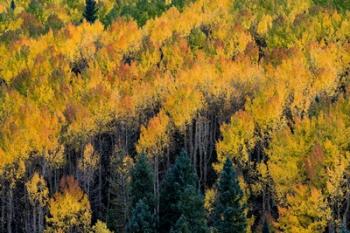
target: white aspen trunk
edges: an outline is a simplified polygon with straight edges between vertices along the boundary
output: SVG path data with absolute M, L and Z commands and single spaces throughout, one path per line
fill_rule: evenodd
M 5 219 L 5 207 L 6 209 L 5 203 L 5 199 L 4 195 L 5 197 L 5 193 L 2 189 L 1 196 L 1 204 L 2 202 L 1 211 L 1 232 L 5 232 L 5 225 L 4 227 Z

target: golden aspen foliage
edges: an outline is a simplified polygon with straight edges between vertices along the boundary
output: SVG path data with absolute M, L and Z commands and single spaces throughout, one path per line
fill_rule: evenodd
M 26 183 L 26 187 L 29 197 L 30 203 L 34 206 L 38 205 L 40 206 L 44 206 L 48 203 L 49 197 L 49 192 L 46 181 L 45 180 L 41 175 L 36 172 L 35 172 L 30 180 Z
M 293 195 L 288 195 L 287 198 L 289 204 L 289 208 L 287 209 L 280 208 L 281 218 L 279 225 L 283 232 L 298 233 L 312 233 L 323 232 L 325 227 L 326 227 L 330 212 L 325 202 L 326 201 L 318 190 L 314 188 L 309 188 L 304 185 L 297 185 L 293 190 L 295 194 Z
M 91 213 L 90 204 L 88 198 L 84 193 L 79 186 L 78 182 L 72 177 L 68 176 L 69 177 L 63 177 L 60 182 L 60 191 L 55 194 L 49 201 L 49 205 L 50 217 L 46 218 L 49 224 L 49 227 L 45 229 L 45 232 L 66 232 L 75 229 L 80 232 L 86 232 L 89 228 L 91 221 Z
M 238 158 L 243 161 L 249 162 L 249 154 L 255 143 L 254 133 L 255 129 L 254 119 L 249 113 L 244 111 L 240 111 L 232 116 L 229 124 L 225 124 L 221 127 L 221 131 L 223 135 L 223 140 L 217 143 L 218 157 L 219 163 L 215 165 L 215 169 L 219 171 L 222 169 L 223 163 L 227 156 Z
M 269 15 L 264 15 L 261 19 L 259 23 L 258 24 L 257 28 L 257 32 L 261 35 L 265 34 L 270 29 L 272 25 L 272 20 L 273 20 L 271 16 Z
M 274 181 L 279 204 L 281 208 L 281 221 L 278 223 L 289 232 L 302 232 L 302 228 L 307 232 L 321 232 L 326 223 L 329 218 L 329 207 L 335 200 L 343 195 L 342 188 L 334 183 L 342 184 L 342 177 L 346 173 L 345 169 L 349 164 L 349 154 L 346 150 L 348 144 L 347 139 L 349 135 L 348 101 L 343 101 L 335 107 L 330 109 L 325 113 L 322 113 L 316 118 L 302 120 L 296 123 L 294 134 L 287 128 L 273 136 L 269 152 L 269 171 Z M 309 215 L 310 220 L 304 217 Z M 295 219 L 290 223 L 290 218 Z M 305 194 L 311 192 L 311 196 Z
M 78 58 L 82 57 L 86 59 L 92 58 L 93 54 L 96 53 L 96 43 L 99 39 L 103 33 L 103 25 L 98 22 L 92 25 L 86 22 L 84 22 L 78 27 L 71 24 L 67 25 L 66 30 L 65 28 L 64 34 L 67 35 L 67 39 L 60 49 L 71 61 Z
M 326 227 L 335 233 L 341 225 L 348 226 L 349 192 L 349 125 L 350 15 L 347 1 L 295 0 L 248 0 L 145 1 L 155 12 L 132 12 L 141 1 L 131 0 L 96 0 L 98 20 L 93 24 L 85 22 L 82 14 L 86 4 L 85 0 L 16 0 L 11 7 L 9 0 L 0 2 L 0 203 L 0 231 L 25 232 L 31 217 L 35 220 L 36 214 L 16 211 L 23 206 L 42 206 L 48 220 L 46 232 L 111 232 L 106 226 L 112 229 L 110 211 L 113 195 L 122 195 L 122 206 L 116 211 L 127 220 L 129 212 L 127 185 L 132 162 L 139 152 L 158 157 L 159 167 L 154 167 L 155 175 L 162 179 L 163 173 L 174 160 L 173 153 L 185 147 L 199 176 L 201 188 L 206 193 L 205 206 L 210 212 L 215 191 L 213 171 L 219 173 L 226 158 L 232 159 L 236 167 L 250 216 L 247 231 L 258 232 L 266 221 L 272 232 L 323 232 Z M 55 195 L 58 178 L 63 176 L 61 187 Z M 91 226 L 92 210 L 95 219 L 104 219 Z M 111 190 L 108 184 L 114 182 L 119 190 Z M 18 191 L 24 189 L 27 195 L 23 198 Z M 79 182 L 66 175 L 74 174 Z M 94 202 L 90 210 L 89 198 Z M 166 151 L 167 158 L 159 157 Z
M 140 153 L 146 153 L 153 156 L 160 155 L 163 150 L 167 147 L 169 143 L 169 139 L 168 132 L 170 129 L 169 118 L 165 112 L 161 111 L 154 117 L 148 122 L 147 127 L 143 126 L 141 128 L 140 138 L 137 145 L 137 151 Z
M 24 99 L 15 92 L 5 97 L 2 108 L 7 110 L 1 114 L 3 123 L 1 126 L 1 149 L 2 155 L 0 159 L 1 161 L 1 167 L 19 159 L 26 159 L 29 153 L 34 150 L 41 154 L 55 150 L 58 146 L 58 135 L 60 128 L 57 117 L 50 112 L 40 109 L 31 102 Z
M 165 72 L 170 72 L 170 73 L 175 75 L 175 73 L 181 69 L 181 67 L 185 66 L 186 65 L 190 62 L 192 57 L 190 53 L 190 49 L 186 40 L 182 38 L 176 38 L 176 39 L 175 43 L 169 43 L 165 44 L 162 48 L 163 55 L 163 59 L 162 63 L 164 66 L 163 68 Z
M 78 169 L 78 175 L 81 176 L 81 181 L 85 190 L 88 191 L 91 185 L 91 181 L 93 183 L 94 173 L 97 169 L 100 164 L 100 158 L 99 154 L 95 151 L 91 143 L 87 143 L 89 144 L 85 145 L 82 157 L 78 161 L 77 167 Z
M 113 233 L 113 231 L 111 231 L 107 228 L 106 223 L 105 223 L 101 221 L 99 219 L 93 227 L 93 231 L 91 232 L 98 233 Z
M 199 92 L 192 90 L 188 87 L 184 86 L 175 87 L 177 90 L 173 96 L 169 96 L 166 101 L 164 108 L 166 112 L 167 112 L 174 122 L 175 126 L 179 128 L 183 128 L 195 115 L 197 111 L 201 109 L 203 102 L 203 95 Z
M 215 199 L 216 195 L 216 190 L 212 188 L 213 189 L 209 189 L 205 192 L 204 205 L 205 209 L 210 213 L 212 212 Z

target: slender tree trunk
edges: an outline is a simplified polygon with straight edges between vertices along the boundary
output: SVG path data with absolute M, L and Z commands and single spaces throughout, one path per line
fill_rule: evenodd
M 158 223 L 159 209 L 159 157 L 158 155 L 154 155 L 154 192 L 156 200 L 155 211 L 155 213 L 157 217 L 157 221 Z
M 31 229 L 31 213 L 28 211 L 26 211 L 25 214 L 25 232 L 32 232 Z M 26 202 L 25 206 L 26 210 L 30 209 L 30 206 L 28 202 Z
M 166 149 L 167 165 L 166 169 L 168 169 L 170 166 L 170 151 L 168 147 Z
M 102 161 L 102 151 L 101 138 L 98 138 L 99 151 L 101 152 L 99 166 L 98 189 L 98 204 L 99 208 L 98 215 L 100 219 L 102 214 L 101 212 L 103 203 L 102 202 Z
M 38 229 L 39 233 L 42 233 L 44 229 L 44 219 L 43 208 L 41 205 L 39 208 L 39 216 Z
M 262 214 L 265 215 L 266 207 L 265 208 L 266 204 L 266 185 L 263 189 L 262 198 Z
M 7 233 L 12 233 L 12 225 L 13 209 L 13 191 L 11 187 L 9 187 L 8 194 L 8 200 L 7 204 L 8 202 L 7 215 Z
M 1 204 L 2 202 L 1 209 L 1 232 L 5 232 L 5 208 L 6 210 L 5 202 L 6 204 L 5 199 L 5 194 L 4 190 L 6 189 L 2 188 L 1 197 Z
M 128 217 L 128 213 L 127 208 L 128 208 L 128 204 L 126 192 L 125 186 L 126 187 L 125 177 L 123 177 L 122 180 L 123 196 L 123 201 L 124 217 L 123 222 L 124 228 L 124 232 L 126 232 L 126 225 Z
M 341 207 L 339 203 L 337 205 L 337 219 L 340 219 L 340 213 Z
M 343 228 L 344 226 L 347 230 L 347 223 L 348 223 L 347 219 L 350 206 L 349 192 L 347 192 L 346 197 L 346 206 L 343 216 Z
M 328 233 L 335 233 L 335 228 L 333 222 L 329 222 L 328 225 Z
M 36 221 L 37 223 L 36 216 L 37 216 L 36 211 L 36 207 L 34 204 L 33 209 L 33 218 L 32 216 L 33 223 L 32 221 L 33 227 L 33 233 L 37 233 L 37 226 L 35 225 L 37 225 Z

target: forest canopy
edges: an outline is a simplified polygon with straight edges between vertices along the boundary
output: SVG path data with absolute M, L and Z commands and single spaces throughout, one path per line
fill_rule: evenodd
M 350 81 L 350 0 L 18 0 L 1 0 L 0 8 L 0 232 L 15 233 L 29 232 L 139 233 L 279 232 L 296 233 L 341 233 L 350 231 Z

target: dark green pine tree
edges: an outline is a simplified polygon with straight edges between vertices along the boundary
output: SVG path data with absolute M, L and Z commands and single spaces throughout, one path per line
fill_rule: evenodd
M 192 166 L 190 160 L 185 152 L 182 152 L 177 158 L 174 166 L 168 170 L 167 174 L 166 174 L 161 186 L 160 195 L 159 232 L 169 232 L 172 227 L 174 228 L 177 222 L 182 215 L 187 219 L 190 232 L 197 233 L 207 232 L 207 226 L 205 217 L 205 213 L 203 205 L 203 199 L 198 188 L 198 179 Z
M 172 6 L 174 6 L 180 10 L 182 10 L 185 6 L 190 4 L 191 3 L 195 1 L 193 0 L 174 0 L 170 3 L 172 3 Z
M 185 215 L 181 215 L 181 216 L 177 221 L 174 227 L 172 227 L 170 233 L 191 233 L 190 229 L 189 228 L 189 224 L 185 217 L 183 216 Z
M 85 3 L 85 9 L 83 15 L 86 20 L 90 23 L 94 23 L 97 18 L 97 15 L 98 9 L 96 5 L 96 1 L 94 0 L 86 0 Z
M 28 13 L 32 14 L 33 15 L 38 19 L 43 19 L 44 11 L 44 3 L 38 0 L 31 0 L 28 5 L 27 9 L 26 9 Z
M 269 226 L 266 220 L 265 219 L 262 231 L 262 233 L 270 233 Z
M 143 26 L 147 21 L 148 20 L 154 18 L 158 16 L 168 8 L 167 3 L 163 0 L 137 0 L 135 4 L 131 4 L 124 6 L 121 10 L 121 14 L 122 16 L 131 17 L 137 22 L 139 26 Z
M 156 232 L 156 223 L 154 215 L 154 204 L 153 177 L 152 170 L 146 156 L 142 154 L 137 161 L 133 168 L 131 172 L 131 186 L 130 184 L 131 202 L 132 210 L 131 217 L 128 224 L 128 233 L 139 233 L 143 232 L 147 233 Z
M 135 206 L 137 202 L 141 199 L 143 199 L 146 204 L 151 208 L 153 209 L 154 208 L 154 204 L 155 198 L 154 199 L 153 180 L 153 171 L 150 164 L 149 163 L 147 157 L 143 154 L 142 154 L 137 161 L 132 170 L 131 175 L 131 186 L 130 190 L 131 194 L 132 206 Z
M 207 224 L 206 215 L 204 208 L 204 204 L 203 197 L 196 187 L 192 185 L 187 185 L 184 190 L 180 195 L 180 200 L 178 204 L 178 208 L 184 217 L 186 218 L 189 225 L 189 230 L 190 228 L 191 232 L 198 233 L 203 233 L 208 232 Z
M 221 233 L 242 233 L 246 231 L 247 222 L 245 212 L 245 207 L 242 203 L 243 194 L 240 188 L 237 177 L 230 159 L 227 158 L 217 184 L 217 195 L 213 206 L 214 206 L 212 219 L 213 221 L 213 226 Z
M 11 0 L 10 7 L 11 10 L 14 11 L 16 7 L 16 5 L 14 1 L 15 0 Z
M 340 230 L 341 233 L 350 233 L 349 229 L 348 231 L 347 229 L 343 224 Z
M 127 228 L 127 232 L 132 233 L 155 233 L 156 231 L 155 221 L 153 212 L 145 202 L 141 199 L 136 203 L 136 205 L 132 211 L 130 220 L 129 221 Z

